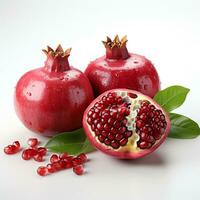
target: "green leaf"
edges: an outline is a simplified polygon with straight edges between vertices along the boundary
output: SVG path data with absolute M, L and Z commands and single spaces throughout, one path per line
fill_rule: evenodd
M 86 153 L 91 152 L 95 150 L 94 148 L 89 141 L 86 136 L 83 129 L 82 128 L 71 132 L 65 132 L 58 135 L 50 139 L 45 146 L 47 149 L 53 152 L 61 153 L 62 152 L 68 152 L 68 153 L 73 155 L 77 155 L 81 153 Z
M 176 86 L 172 86 L 158 92 L 154 98 L 158 104 L 162 107 L 168 112 L 169 112 L 177 108 L 183 104 L 189 91 L 190 91 L 189 89 L 181 86 L 175 85 Z
M 200 129 L 197 123 L 192 120 L 189 118 L 185 116 L 179 114 L 171 113 L 169 115 L 171 123 L 171 129 L 169 134 L 168 137 L 182 139 L 190 139 L 195 138 L 200 135 Z

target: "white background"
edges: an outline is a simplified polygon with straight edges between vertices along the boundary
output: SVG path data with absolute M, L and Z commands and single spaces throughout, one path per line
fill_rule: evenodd
M 177 112 L 187 115 L 200 123 L 199 107 L 200 97 L 199 91 L 200 59 L 200 5 L 199 0 L 170 0 L 166 1 L 156 0 L 136 0 L 110 1 L 106 0 L 96 1 L 89 0 L 57 1 L 35 0 L 31 1 L 25 0 L 0 0 L 0 115 L 0 200 L 23 199 L 50 199 L 82 199 L 86 200 L 103 199 L 134 199 L 141 200 L 145 199 L 174 200 L 180 199 L 185 200 L 191 199 L 200 200 L 200 161 L 199 157 L 200 147 L 200 138 L 189 140 L 168 139 L 158 151 L 142 159 L 130 161 L 120 161 L 109 157 L 98 151 L 89 155 L 90 161 L 86 166 L 87 173 L 83 176 L 79 177 L 73 174 L 71 170 L 61 172 L 43 178 L 36 175 L 36 170 L 39 164 L 33 161 L 22 161 L 19 154 L 12 156 L 5 156 L 2 150 L 4 146 L 17 139 L 26 145 L 26 139 L 36 135 L 27 130 L 16 117 L 13 105 L 13 97 L 14 87 L 17 81 L 24 72 L 43 65 L 45 58 L 41 50 L 50 44 L 54 49 L 60 42 L 65 48 L 73 47 L 70 59 L 70 63 L 80 69 L 84 70 L 88 62 L 104 54 L 104 48 L 101 42 L 107 34 L 112 37 L 117 33 L 121 36 L 127 34 L 129 40 L 128 45 L 129 51 L 144 55 L 153 61 L 160 75 L 162 83 L 162 88 L 175 84 L 179 84 L 187 87 L 191 90 L 186 102 Z M 39 137 L 44 144 L 48 139 Z

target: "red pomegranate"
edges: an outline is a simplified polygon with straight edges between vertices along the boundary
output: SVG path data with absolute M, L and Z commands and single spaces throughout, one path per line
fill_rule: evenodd
M 124 88 L 136 90 L 148 96 L 153 97 L 157 93 L 160 88 L 160 83 L 158 74 L 155 68 L 151 62 L 143 56 L 137 54 L 129 53 L 126 47 L 127 39 L 125 35 L 120 41 L 118 36 L 116 36 L 113 41 L 107 36 L 107 41 L 103 42 L 106 49 L 106 55 L 102 57 L 98 58 L 90 63 L 85 71 L 85 73 L 89 79 L 92 85 L 95 92 L 96 96 L 108 90 L 118 88 Z
M 47 56 L 47 59 L 44 66 L 25 73 L 20 79 L 17 84 L 15 92 L 15 108 L 18 116 L 25 126 L 31 130 L 46 136 L 51 136 L 64 131 L 71 131 L 80 128 L 82 125 L 82 119 L 84 111 L 89 104 L 93 99 L 93 93 L 92 88 L 88 79 L 82 72 L 69 65 L 68 60 L 71 48 L 64 51 L 60 44 L 55 51 L 51 47 L 47 47 L 47 50 L 43 50 Z
M 146 155 L 152 152 L 162 144 L 166 138 L 170 129 L 170 122 L 167 113 L 151 98 L 137 91 L 126 89 L 114 89 L 105 92 L 99 96 L 89 105 L 84 114 L 83 121 L 83 127 L 90 141 L 96 148 L 109 155 L 124 159 L 135 159 Z

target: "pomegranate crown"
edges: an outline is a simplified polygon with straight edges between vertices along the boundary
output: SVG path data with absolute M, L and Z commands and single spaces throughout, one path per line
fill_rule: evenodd
M 54 51 L 50 46 L 47 46 L 47 50 L 43 49 L 42 51 L 47 55 L 47 59 L 45 63 L 45 69 L 50 72 L 63 72 L 70 69 L 69 63 L 68 60 L 69 55 L 70 57 L 71 48 L 69 48 L 64 51 L 60 43 Z
M 55 50 L 54 50 L 49 46 L 47 46 L 47 50 L 45 49 L 41 50 L 48 56 L 51 56 L 55 58 L 56 57 L 60 57 L 58 56 L 65 58 L 63 57 L 68 57 L 70 56 L 71 48 L 69 48 L 64 51 L 61 45 L 59 44 Z
M 104 45 L 106 48 L 110 48 L 111 49 L 115 47 L 120 48 L 124 46 L 126 46 L 126 44 L 128 40 L 127 41 L 127 37 L 126 35 L 122 37 L 122 39 L 120 40 L 118 35 L 116 35 L 114 39 L 113 38 L 113 42 L 110 38 L 110 37 L 107 36 L 106 41 L 102 41 Z
M 130 57 L 128 51 L 126 47 L 126 44 L 128 40 L 127 41 L 127 37 L 126 35 L 120 40 L 118 35 L 117 34 L 113 40 L 111 40 L 107 35 L 107 39 L 106 41 L 102 41 L 106 49 L 106 58 L 111 59 L 124 59 L 124 60 Z

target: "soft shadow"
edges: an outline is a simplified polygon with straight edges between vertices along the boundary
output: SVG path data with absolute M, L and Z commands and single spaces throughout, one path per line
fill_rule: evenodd
M 162 166 L 166 164 L 166 160 L 162 157 L 156 152 L 155 153 L 148 155 L 142 158 L 140 158 L 133 160 L 125 160 L 115 159 L 116 162 L 118 162 L 122 163 L 126 165 L 142 165 L 142 166 L 144 165 L 149 166 L 147 165 L 154 166 Z

